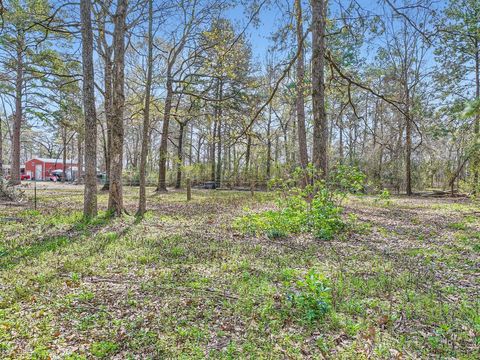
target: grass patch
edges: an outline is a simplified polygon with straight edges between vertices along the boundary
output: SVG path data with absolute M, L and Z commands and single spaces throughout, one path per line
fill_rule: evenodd
M 257 193 L 253 199 L 248 192 L 195 191 L 193 202 L 186 203 L 183 191 L 149 197 L 149 211 L 144 221 L 136 222 L 134 218 L 108 219 L 104 214 L 88 223 L 81 222 L 81 195 L 60 191 L 57 198 L 44 196 L 37 211 L 21 209 L 0 209 L 1 215 L 22 218 L 21 222 L 7 223 L 0 230 L 0 359 L 63 358 L 67 359 L 114 358 L 314 358 L 319 356 L 343 358 L 395 358 L 397 353 L 419 358 L 433 357 L 475 359 L 480 341 L 479 301 L 476 296 L 475 267 L 479 260 L 479 222 L 471 216 L 472 204 L 453 205 L 445 200 L 390 198 L 377 201 L 371 197 L 350 197 L 344 200 L 351 215 L 339 217 L 348 226 L 328 243 L 312 236 L 299 236 L 304 232 L 314 234 L 310 215 L 298 220 L 283 203 L 276 203 L 272 193 Z M 246 236 L 231 227 L 232 217 L 260 223 Z M 125 188 L 126 206 L 131 214 L 137 203 L 137 188 Z M 104 210 L 108 198 L 102 193 L 98 202 Z M 276 212 L 272 217 L 265 220 L 269 210 Z M 72 204 L 68 210 L 61 207 L 64 203 Z M 425 232 L 425 224 L 436 228 Z M 371 347 L 367 355 L 365 344 Z

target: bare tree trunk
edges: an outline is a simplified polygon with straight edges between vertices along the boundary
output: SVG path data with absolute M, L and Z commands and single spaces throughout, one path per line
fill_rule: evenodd
M 111 123 L 112 127 L 112 142 L 110 152 L 110 182 L 108 208 L 112 215 L 117 216 L 121 216 L 123 211 L 123 192 L 122 181 L 123 159 L 124 126 L 123 119 L 125 98 L 124 91 L 124 69 L 125 47 L 125 38 L 126 18 L 127 0 L 118 0 L 116 12 L 114 16 L 114 61 L 113 114 Z
M 150 114 L 150 108 L 151 88 L 153 68 L 153 0 L 149 0 L 148 7 L 148 44 L 147 67 L 147 74 L 145 90 L 145 99 L 143 115 L 143 122 L 142 137 L 141 150 L 139 174 L 139 203 L 137 212 L 137 216 L 142 217 L 146 210 L 146 171 L 148 150 L 149 146 Z
M 286 128 L 282 128 L 283 133 L 284 145 L 285 159 L 285 163 L 288 165 L 290 162 L 290 156 L 288 138 L 288 124 L 284 127 Z
M 343 122 L 343 115 L 344 114 L 340 113 L 339 122 L 339 160 L 340 164 L 343 164 L 344 160 L 344 148 L 343 133 L 344 129 Z
M 224 142 L 223 151 L 224 155 L 223 160 L 223 166 L 222 179 L 228 178 L 229 180 L 231 179 L 232 171 L 231 144 L 230 146 L 227 142 Z M 231 131 L 230 126 L 226 132 L 226 136 L 229 140 L 231 137 Z
M 166 86 L 167 92 L 165 100 L 164 115 L 160 148 L 159 159 L 159 177 L 156 192 L 167 192 L 166 181 L 166 171 L 167 173 L 166 165 L 168 145 L 169 127 L 170 118 L 172 106 L 173 90 L 173 84 L 171 76 L 171 72 L 170 67 L 167 75 L 167 79 Z
M 375 159 L 374 174 L 374 178 L 379 186 L 381 183 L 381 176 L 383 153 L 383 145 L 377 141 L 378 133 L 378 125 L 380 122 L 380 136 L 383 137 L 383 125 L 382 120 L 378 118 L 381 113 L 381 107 L 379 111 L 380 104 L 378 99 L 377 99 L 375 107 L 373 122 L 373 148 Z
M 81 0 L 80 5 L 81 10 L 82 52 L 83 76 L 83 102 L 85 118 L 84 127 L 85 125 L 85 171 L 84 204 L 84 217 L 91 218 L 97 216 L 97 195 L 96 174 L 97 132 L 97 125 L 95 104 L 94 83 L 93 50 L 93 36 L 91 20 L 91 0 Z M 79 173 L 81 173 L 81 164 L 79 159 Z
M 279 160 L 280 154 L 279 138 L 277 135 L 275 138 L 275 145 L 274 156 L 274 160 L 275 164 L 277 164 Z
M 104 159 L 105 171 L 107 175 L 107 169 L 109 173 L 109 166 L 106 164 L 109 164 L 109 160 L 107 163 L 107 159 L 108 155 L 107 154 L 109 150 L 108 149 L 108 142 L 107 138 L 104 124 L 100 121 L 98 123 L 100 126 L 102 138 L 102 149 L 104 157 Z M 102 188 L 102 190 L 108 190 L 108 179 L 106 179 L 107 181 Z
M 480 98 L 480 53 L 479 42 L 477 39 L 475 42 L 476 51 L 475 54 L 475 74 L 476 94 L 477 102 Z M 480 155 L 477 147 L 473 163 L 474 179 L 474 189 L 473 193 L 477 194 L 478 191 L 479 179 Z M 475 143 L 478 144 L 480 132 L 480 114 L 477 114 L 475 118 L 474 131 Z
M 15 185 L 20 184 L 21 180 L 20 175 L 20 142 L 21 128 L 23 120 L 23 110 L 22 103 L 24 80 L 23 48 L 23 43 L 24 35 L 19 33 L 17 48 L 17 63 L 15 87 L 15 111 L 12 135 L 12 161 L 10 183 Z
M 190 127 L 189 138 L 189 165 L 191 166 L 193 163 L 193 131 L 194 127 L 193 123 Z
M 220 82 L 218 92 L 218 97 L 219 102 L 218 103 L 217 116 L 218 120 L 217 125 L 217 151 L 216 170 L 216 174 L 215 181 L 216 187 L 221 187 L 222 165 L 222 109 L 223 89 L 223 83 L 220 79 Z
M 326 11 L 325 0 L 311 0 L 312 8 L 312 102 L 314 124 L 313 135 L 313 152 L 312 159 L 316 168 L 322 171 L 322 176 L 325 177 L 328 175 L 328 157 L 327 150 L 328 138 L 328 125 L 325 108 L 325 82 L 324 75 L 325 35 Z
M 196 163 L 199 164 L 201 163 L 201 154 L 202 138 L 200 135 L 198 138 L 197 148 L 196 159 Z
M 77 134 L 77 159 L 78 157 L 77 164 L 77 175 L 76 180 L 77 184 L 83 184 L 82 172 L 83 166 L 83 140 L 82 131 L 80 128 Z
M 3 165 L 3 136 L 2 125 L 2 121 L 0 117 L 0 182 L 2 181 L 4 176 Z M 1 183 L 0 185 L 1 187 Z
M 67 128 L 65 124 L 62 124 L 62 141 L 63 145 L 62 162 L 62 169 L 63 167 L 61 181 L 64 184 L 66 180 L 66 176 L 67 156 L 67 136 L 68 136 L 67 132 Z
M 412 182 L 411 163 L 412 141 L 412 121 L 410 113 L 410 96 L 407 80 L 405 74 L 405 94 L 406 98 L 405 104 L 406 138 L 406 154 L 405 152 L 406 158 L 406 194 L 411 197 L 412 194 Z
M 231 184 L 231 187 L 238 185 L 240 176 L 239 169 L 239 164 L 240 160 L 238 158 L 237 154 L 236 145 L 233 145 L 232 151 L 233 163 L 233 184 Z
M 215 182 L 216 178 L 215 176 L 216 172 L 216 167 L 215 163 L 216 159 L 215 155 L 216 153 L 216 145 L 217 125 L 218 127 L 216 112 L 218 110 L 215 110 L 215 114 L 213 128 L 212 135 L 211 154 L 211 181 Z
M 354 153 L 354 138 L 352 126 L 350 125 L 348 128 L 348 145 L 349 149 L 348 150 L 349 160 L 349 164 L 352 165 L 353 165 Z
M 109 190 L 110 182 L 110 178 L 111 156 L 110 152 L 112 141 L 112 134 L 113 100 L 113 96 L 112 92 L 113 88 L 113 71 L 111 62 L 109 57 L 106 62 L 104 71 L 105 71 L 104 79 L 105 85 L 105 92 L 104 103 L 105 115 L 107 131 L 106 141 L 104 154 L 105 160 L 106 180 L 102 190 Z
M 103 190 L 109 190 L 110 168 L 110 162 L 111 156 L 110 152 L 112 141 L 112 125 L 111 121 L 113 114 L 113 67 L 112 52 L 113 54 L 112 45 L 108 44 L 105 34 L 106 34 L 105 24 L 108 14 L 108 10 L 104 6 L 99 14 L 97 21 L 99 29 L 98 48 L 102 50 L 101 54 L 104 64 L 104 106 L 106 126 L 106 137 L 104 145 L 104 154 L 105 166 L 106 180 L 102 189 Z
M 179 122 L 179 136 L 178 140 L 177 157 L 177 168 L 176 181 L 175 188 L 180 190 L 181 186 L 182 173 L 183 159 L 183 143 L 185 128 L 185 123 L 184 123 Z
M 221 119 L 219 119 L 217 127 L 217 149 L 216 156 L 217 154 L 216 165 L 215 184 L 216 188 L 221 186 L 222 174 L 222 133 L 221 131 L 222 127 L 222 123 Z
M 270 102 L 269 109 L 269 113 L 267 125 L 267 153 L 266 158 L 267 156 L 266 163 L 266 177 L 268 181 L 271 177 L 271 164 L 272 154 L 271 156 L 272 150 L 271 130 L 272 116 L 272 105 Z
M 296 102 L 297 124 L 298 130 L 299 157 L 301 167 L 306 168 L 308 164 L 308 155 L 306 135 L 305 118 L 304 82 L 305 73 L 304 64 L 304 53 L 303 49 L 299 53 L 299 55 L 297 59 L 296 68 L 297 87 Z M 303 24 L 301 0 L 295 0 L 296 15 L 297 21 L 296 28 L 297 46 L 303 46 Z
M 292 150 L 291 155 L 292 165 L 296 166 L 297 160 L 297 122 L 295 121 L 293 121 L 292 126 L 292 135 L 290 138 L 291 146 Z
M 250 133 L 246 136 L 248 137 L 247 142 L 246 154 L 245 159 L 245 181 L 247 181 L 249 180 L 250 162 L 251 153 L 252 137 Z

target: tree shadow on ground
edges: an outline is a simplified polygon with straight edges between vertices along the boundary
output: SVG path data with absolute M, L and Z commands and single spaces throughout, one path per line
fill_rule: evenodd
M 42 254 L 49 251 L 54 251 L 74 242 L 78 241 L 81 235 L 93 236 L 106 226 L 112 219 L 108 214 L 106 214 L 91 220 L 81 219 L 73 224 L 67 229 L 60 231 L 53 235 L 42 236 L 33 240 L 31 246 L 19 245 L 9 250 L 0 253 L 0 270 L 10 269 L 18 265 L 23 259 L 30 258 L 37 258 Z

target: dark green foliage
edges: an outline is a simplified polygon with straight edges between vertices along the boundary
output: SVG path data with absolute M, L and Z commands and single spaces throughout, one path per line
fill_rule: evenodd
M 328 280 L 321 274 L 315 271 L 315 269 L 310 269 L 303 279 L 296 282 L 294 291 L 293 291 L 287 295 L 287 299 L 296 313 L 308 322 L 313 322 L 322 319 L 331 309 L 331 291 Z

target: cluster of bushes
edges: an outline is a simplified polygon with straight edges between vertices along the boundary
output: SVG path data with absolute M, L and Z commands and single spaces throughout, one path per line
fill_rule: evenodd
M 272 238 L 284 237 L 290 234 L 309 233 L 320 239 L 328 240 L 345 228 L 345 224 L 342 218 L 343 207 L 342 202 L 349 193 L 363 192 L 365 175 L 356 168 L 347 166 L 338 166 L 332 170 L 327 178 L 322 177 L 312 165 L 305 169 L 297 169 L 289 179 L 275 179 L 270 182 L 270 188 L 277 192 L 277 200 L 278 210 L 270 210 L 259 213 L 250 213 L 237 220 L 236 225 L 243 231 L 249 233 L 263 233 Z

